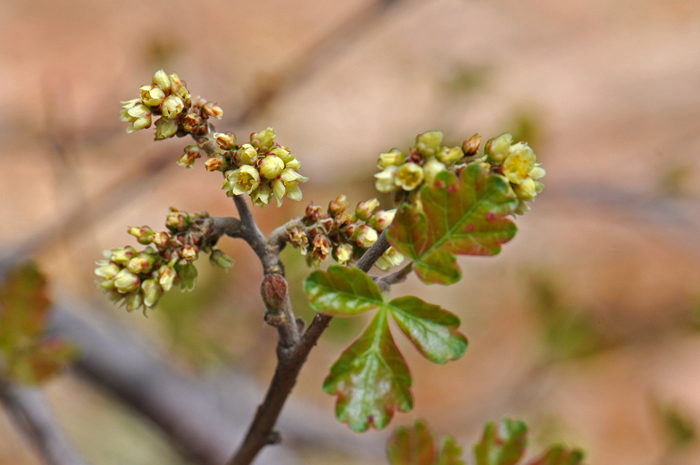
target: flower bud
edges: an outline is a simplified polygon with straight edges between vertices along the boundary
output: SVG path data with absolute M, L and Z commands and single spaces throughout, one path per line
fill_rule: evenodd
M 160 105 L 164 100 L 166 96 L 164 92 L 158 87 L 153 85 L 146 86 L 142 86 L 140 90 L 141 90 L 141 99 L 146 106 L 152 107 L 156 107 Z
M 131 101 L 126 103 L 120 113 L 120 120 L 122 121 L 131 123 L 125 132 L 129 133 L 150 127 L 152 120 L 152 115 L 149 107 L 143 104 L 134 104 Z
M 386 211 L 382 210 L 377 211 L 369 221 L 368 224 L 374 228 L 379 233 L 383 232 L 386 228 L 390 226 L 394 218 L 396 213 L 396 209 Z
M 275 147 L 268 151 L 270 155 L 275 155 L 282 159 L 286 164 L 296 159 L 286 148 L 279 147 Z
M 114 280 L 112 279 L 107 279 L 103 280 L 96 280 L 95 283 L 98 287 L 99 288 L 106 291 L 109 291 L 114 289 Z
M 185 245 L 182 249 L 181 254 L 184 259 L 190 262 L 196 260 L 198 253 L 197 249 L 194 247 L 190 245 Z
M 109 259 L 114 262 L 118 264 L 125 265 L 135 254 L 135 249 L 128 246 L 124 248 L 115 248 L 110 251 Z
M 334 257 L 338 263 L 342 265 L 346 265 L 352 260 L 353 256 L 353 248 L 351 244 L 345 243 L 335 248 Z
M 503 175 L 511 182 L 517 184 L 529 178 L 530 172 L 535 168 L 536 162 L 536 156 L 530 147 L 526 144 L 521 142 L 511 146 L 507 156 L 503 164 Z
M 227 271 L 235 264 L 234 260 L 219 249 L 213 249 L 209 257 L 210 262 L 213 266 L 217 266 Z
M 174 119 L 178 117 L 184 108 L 184 102 L 182 98 L 176 95 L 169 95 L 164 101 L 161 109 L 163 117 L 169 119 Z
M 143 282 L 142 289 L 144 297 L 143 302 L 146 307 L 151 308 L 155 306 L 158 301 L 164 293 L 163 287 L 154 279 L 150 279 Z
M 153 232 L 149 226 L 137 227 L 133 226 L 128 228 L 128 233 L 136 237 L 139 243 L 146 245 L 151 244 Z
M 186 291 L 190 291 L 194 290 L 198 273 L 196 268 L 193 263 L 188 263 L 188 264 L 176 266 L 177 275 L 179 279 L 180 285 L 181 290 Z
M 127 269 L 134 274 L 147 273 L 149 272 L 154 262 L 154 258 L 148 255 L 143 253 L 139 253 L 138 255 L 130 260 L 127 265 Z
M 240 148 L 237 153 L 237 158 L 238 162 L 247 165 L 252 165 L 257 158 L 258 157 L 258 153 L 252 145 L 248 144 L 243 144 Z
M 132 292 L 138 289 L 140 284 L 139 278 L 126 269 L 122 269 L 114 278 L 114 283 L 117 290 L 121 293 L 125 293 Z
M 103 260 L 95 263 L 99 266 L 95 270 L 96 275 L 106 279 L 110 279 L 115 277 L 120 271 L 120 267 L 116 264 L 110 262 L 106 260 Z
M 402 254 L 392 247 L 389 247 L 386 251 L 377 261 L 374 265 L 383 271 L 388 271 L 391 267 L 399 265 L 404 261 L 404 257 Z
M 224 150 L 230 150 L 236 145 L 237 141 L 236 136 L 230 132 L 225 133 L 214 133 L 213 135 L 219 147 Z
M 137 292 L 133 292 L 126 295 L 125 297 L 126 311 L 131 312 L 138 308 L 143 304 L 143 300 L 141 294 Z
M 252 134 L 251 137 L 251 144 L 258 149 L 266 151 L 272 148 L 276 134 L 274 128 L 269 127 L 259 132 Z
M 270 179 L 275 179 L 281 174 L 285 167 L 284 161 L 280 158 L 274 155 L 267 155 L 262 161 L 259 168 L 261 173 L 265 178 Z
M 173 207 L 170 207 L 170 211 L 166 217 L 166 227 L 172 231 L 183 231 L 189 226 L 191 222 L 191 218 L 186 212 L 182 212 L 177 209 Z
M 173 136 L 177 133 L 178 127 L 177 121 L 162 117 L 156 121 L 156 129 L 155 140 L 163 140 L 169 138 Z
M 169 291 L 171 288 L 175 278 L 176 278 L 176 271 L 171 267 L 167 265 L 164 265 L 159 268 L 158 273 L 159 283 L 165 291 Z
M 171 91 L 171 81 L 167 74 L 161 69 L 154 74 L 152 82 L 166 94 Z
M 472 136 L 467 140 L 464 141 L 462 145 L 462 150 L 466 156 L 472 156 L 477 154 L 480 144 L 482 140 L 481 136 L 477 133 Z
M 383 171 L 373 174 L 376 179 L 375 183 L 375 187 L 378 191 L 383 193 L 390 192 L 397 190 L 398 188 L 395 182 L 395 177 L 398 170 L 396 166 L 391 165 L 386 167 Z
M 426 183 L 432 185 L 436 178 L 439 173 L 448 169 L 446 166 L 435 158 L 431 157 L 425 164 L 423 167 Z
M 513 140 L 511 134 L 506 133 L 489 140 L 486 144 L 484 149 L 485 153 L 490 161 L 498 163 L 502 163 L 508 153 Z
M 451 166 L 452 165 L 459 160 L 464 157 L 464 153 L 460 147 L 454 147 L 450 148 L 446 147 L 442 147 L 437 153 L 436 158 L 447 166 Z
M 418 135 L 416 138 L 416 144 L 415 146 L 418 152 L 425 158 L 436 155 L 438 151 L 443 138 L 443 133 L 440 131 L 430 131 Z
M 395 183 L 406 191 L 412 191 L 422 184 L 424 177 L 423 169 L 418 165 L 414 163 L 407 163 L 398 168 L 396 174 Z
M 361 247 L 366 249 L 370 247 L 377 240 L 378 236 L 377 231 L 371 227 L 367 225 L 362 225 L 359 230 L 359 233 L 356 240 L 357 244 Z
M 355 211 L 355 216 L 359 219 L 366 221 L 371 217 L 373 212 L 379 205 L 379 201 L 375 198 L 369 200 L 360 202 L 357 205 Z
M 341 194 L 333 201 L 329 202 L 328 213 L 333 216 L 337 215 L 337 214 L 342 212 L 349 208 L 349 204 L 345 195 Z
M 389 166 L 399 166 L 405 163 L 406 159 L 406 155 L 397 149 L 393 149 L 389 152 L 385 153 L 381 153 L 379 156 L 378 166 L 381 170 Z

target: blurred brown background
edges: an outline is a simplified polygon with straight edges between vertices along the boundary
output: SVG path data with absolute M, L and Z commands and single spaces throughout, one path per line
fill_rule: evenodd
M 547 171 L 546 188 L 528 214 L 518 220 L 520 232 L 496 259 L 459 258 L 465 276 L 455 287 L 421 286 L 413 279 L 393 292 L 415 294 L 459 314 L 471 345 L 464 358 L 446 366 L 432 366 L 406 344 L 399 343 L 415 378 L 413 414 L 397 414 L 390 428 L 423 416 L 438 432 L 454 434 L 464 445 L 472 444 L 485 421 L 511 415 L 529 421 L 534 452 L 555 439 L 586 448 L 590 465 L 662 465 L 699 463 L 694 424 L 700 417 L 700 224 L 698 155 L 700 148 L 700 3 L 696 0 L 586 0 L 524 2 L 513 0 L 298 1 L 22 1 L 0 1 L 0 141 L 0 237 L 3 254 L 22 252 L 35 257 L 52 279 L 53 294 L 84 301 L 75 314 L 125 325 L 178 373 L 207 383 L 228 399 L 249 390 L 243 410 L 251 413 L 274 369 L 275 331 L 263 324 L 257 288 L 262 273 L 255 257 L 242 243 L 222 240 L 222 246 L 238 263 L 227 275 L 202 263 L 195 293 L 171 292 L 149 319 L 113 308 L 92 283 L 94 264 L 103 249 L 132 243 L 125 227 L 146 224 L 160 229 L 169 206 L 221 216 L 236 215 L 233 206 L 220 189 L 221 179 L 198 164 L 191 172 L 175 165 L 186 140 L 153 141 L 152 129 L 127 136 L 118 118 L 119 101 L 133 98 L 159 67 L 180 74 L 193 94 L 217 101 L 226 113 L 217 126 L 244 137 L 271 125 L 302 162 L 301 173 L 309 176 L 302 202 L 256 210 L 264 233 L 302 210 L 309 200 L 323 205 L 343 191 L 352 203 L 374 196 L 372 173 L 379 151 L 409 147 L 417 133 L 439 128 L 453 144 L 478 132 L 488 139 L 508 130 L 531 143 Z M 93 464 L 192 464 L 151 421 L 81 375 L 70 372 L 46 384 L 47 399 L 78 449 Z M 319 389 L 330 364 L 363 327 L 360 319 L 336 319 L 305 367 L 281 426 L 289 463 L 382 464 L 384 433 L 356 435 L 333 419 L 333 400 Z M 0 465 L 42 463 L 0 410 Z M 296 289 L 296 312 L 311 318 L 300 284 L 307 271 L 296 250 L 286 250 L 289 280 Z M 250 416 L 234 416 L 243 428 Z

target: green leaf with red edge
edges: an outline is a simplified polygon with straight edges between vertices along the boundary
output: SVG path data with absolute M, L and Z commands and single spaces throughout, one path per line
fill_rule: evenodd
M 467 346 L 467 338 L 456 331 L 460 323 L 460 319 L 455 315 L 442 309 L 436 305 L 429 304 L 413 296 L 406 296 L 393 299 L 387 305 L 394 319 L 401 330 L 424 356 L 434 363 L 444 364 L 448 361 L 458 359 L 465 353 Z
M 379 430 L 386 427 L 393 415 L 394 410 L 408 411 L 412 410 L 412 397 L 409 389 L 412 384 L 410 374 L 403 358 L 397 348 L 389 331 L 387 311 L 381 308 L 375 315 L 370 324 L 359 338 L 346 350 L 332 367 L 330 373 L 324 382 L 323 388 L 326 393 L 337 396 L 336 415 L 339 421 L 347 423 L 354 432 L 365 432 L 371 426 Z
M 560 445 L 556 445 L 551 447 L 539 457 L 529 462 L 528 465 L 579 465 L 583 464 L 584 454 L 580 449 L 569 449 Z
M 476 465 L 513 465 L 517 464 L 524 454 L 527 443 L 527 427 L 524 422 L 507 419 L 503 419 L 498 426 L 495 422 L 489 422 L 486 426 L 482 438 L 474 447 L 474 454 L 476 461 Z
M 4 369 L 2 374 L 22 384 L 33 384 L 41 382 L 54 374 L 78 353 L 74 347 L 59 341 L 42 339 L 50 310 L 50 302 L 46 280 L 34 263 L 27 263 L 19 266 L 12 270 L 0 291 L 0 366 Z
M 338 265 L 331 265 L 326 272 L 318 270 L 313 272 L 305 281 L 304 288 L 309 298 L 312 308 L 316 311 L 336 316 L 345 316 L 358 314 L 374 309 L 379 308 L 385 303 L 379 286 L 365 273 L 357 267 L 349 268 Z
M 517 231 L 515 224 L 505 217 L 514 211 L 518 202 L 507 181 L 501 176 L 489 173 L 477 164 L 471 164 L 464 169 L 459 178 L 447 171 L 441 172 L 432 185 L 426 184 L 420 189 L 418 199 L 422 208 L 407 203 L 400 207 L 387 233 L 387 237 L 392 246 L 414 262 L 414 268 L 420 279 L 427 283 L 451 284 L 459 280 L 461 276 L 454 254 L 491 256 L 500 253 L 501 245 L 512 239 Z
M 461 460 L 462 448 L 449 436 L 443 438 L 438 447 L 435 435 L 422 419 L 417 419 L 411 427 L 398 427 L 387 443 L 387 455 L 391 465 L 464 465 L 464 461 Z

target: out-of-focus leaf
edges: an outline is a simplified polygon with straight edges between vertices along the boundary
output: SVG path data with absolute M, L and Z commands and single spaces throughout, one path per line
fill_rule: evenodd
M 439 448 L 433 433 L 423 420 L 417 419 L 412 427 L 398 427 L 387 443 L 387 455 L 391 465 L 465 465 L 461 459 L 462 449 L 452 438 L 448 436 L 442 439 Z
M 477 465 L 515 465 L 522 457 L 525 451 L 527 440 L 527 427 L 524 422 L 507 419 L 503 419 L 498 426 L 495 422 L 489 422 L 486 426 L 482 438 L 474 447 L 474 454 Z
M 412 427 L 401 426 L 397 428 L 387 443 L 387 453 L 389 461 L 391 465 L 435 465 L 438 454 L 433 433 L 421 419 L 415 421 Z
M 682 449 L 697 442 L 698 437 L 697 432 L 697 427 L 693 419 L 676 406 L 659 406 L 659 413 L 661 416 L 662 426 L 674 449 Z
M 475 255 L 494 255 L 500 252 L 502 244 L 512 239 L 517 231 L 515 224 L 505 217 L 516 208 L 518 202 L 504 177 L 491 174 L 477 164 L 471 164 L 465 168 L 459 178 L 447 171 L 440 173 L 432 185 L 425 184 L 419 191 L 420 206 L 405 204 L 400 207 L 386 236 L 393 247 L 414 262 L 414 268 L 420 279 L 427 283 L 451 284 L 459 280 L 461 276 L 454 254 Z
M 0 290 L 0 374 L 8 377 L 21 384 L 34 384 L 42 381 L 53 375 L 68 361 L 74 357 L 77 352 L 74 347 L 60 341 L 42 339 L 50 309 L 50 300 L 48 296 L 48 287 L 45 278 L 33 262 L 18 266 L 10 273 L 7 280 Z
M 384 429 L 391 419 L 395 409 L 409 412 L 412 408 L 412 398 L 409 389 L 413 381 L 404 360 L 397 348 L 389 331 L 387 311 L 383 309 L 376 313 L 372 321 L 358 340 L 345 350 L 337 362 L 331 367 L 331 371 L 324 383 L 323 389 L 326 393 L 337 396 L 336 415 L 339 421 L 347 423 L 353 431 L 362 432 L 372 426 L 379 430 Z
M 318 270 L 313 272 L 305 281 L 304 288 L 315 311 L 337 316 L 344 316 L 357 314 L 381 307 L 385 303 L 379 286 L 365 273 L 357 267 L 349 268 L 337 265 L 331 265 L 326 272 Z
M 568 449 L 560 445 L 556 445 L 551 447 L 544 453 L 540 457 L 528 462 L 528 465 L 578 465 L 582 464 L 584 457 L 584 453 L 577 449 Z
M 438 306 L 429 304 L 413 296 L 406 296 L 394 299 L 387 304 L 393 317 L 402 331 L 413 343 L 420 352 L 432 362 L 443 364 L 448 361 L 457 359 L 463 355 L 467 347 L 467 339 L 463 335 L 456 331 L 460 323 L 459 317 L 442 309 Z

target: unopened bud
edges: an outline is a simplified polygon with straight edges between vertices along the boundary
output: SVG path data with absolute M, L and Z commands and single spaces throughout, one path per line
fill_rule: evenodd
M 251 144 L 256 147 L 262 150 L 269 150 L 273 145 L 276 134 L 274 128 L 269 127 L 259 132 L 252 134 L 251 137 Z
M 146 307 L 151 308 L 156 305 L 158 301 L 164 293 L 163 287 L 154 279 L 150 279 L 143 282 L 142 287 L 143 292 L 144 296 L 143 302 Z
M 341 194 L 334 200 L 329 203 L 328 212 L 330 215 L 334 216 L 344 211 L 349 208 L 349 204 L 345 195 Z
M 95 270 L 95 274 L 106 279 L 110 279 L 115 277 L 118 273 L 120 271 L 120 267 L 114 263 L 104 260 L 95 263 L 99 266 Z
M 375 198 L 365 201 L 359 202 L 355 210 L 355 216 L 359 219 L 366 221 L 371 217 L 373 212 L 379 205 L 379 201 Z
M 486 144 L 484 150 L 490 161 L 502 163 L 507 155 L 513 140 L 511 134 L 506 133 L 489 140 Z
M 346 265 L 352 260 L 353 256 L 353 248 L 351 244 L 345 243 L 337 247 L 334 252 L 335 257 L 336 261 L 342 265 Z
M 389 166 L 399 166 L 405 163 L 407 157 L 399 149 L 393 149 L 389 152 L 385 153 L 381 153 L 379 156 L 378 166 L 381 170 Z
M 159 283 L 165 291 L 169 291 L 171 288 L 173 283 L 176 276 L 176 272 L 173 268 L 167 265 L 164 265 L 159 268 L 158 273 Z
M 125 296 L 126 311 L 131 312 L 138 308 L 142 306 L 143 300 L 141 294 L 137 292 L 132 292 Z
M 447 170 L 446 165 L 442 163 L 435 158 L 431 158 L 424 164 L 423 168 L 425 175 L 426 182 L 430 185 L 435 181 L 437 175 L 441 172 Z
M 416 138 L 416 144 L 415 146 L 418 152 L 425 158 L 436 155 L 438 151 L 443 138 L 443 133 L 440 131 L 430 131 L 418 135 Z
M 170 237 L 168 233 L 166 232 L 155 232 L 152 236 L 152 243 L 159 247 L 163 248 L 167 247 Z
M 227 255 L 222 251 L 218 249 L 214 249 L 211 253 L 209 259 L 211 264 L 219 267 L 227 271 L 229 267 L 230 268 L 236 263 L 232 258 Z
M 464 157 L 464 153 L 460 147 L 454 147 L 450 148 L 446 147 L 442 147 L 437 153 L 436 158 L 447 166 L 451 166 L 452 165 L 459 160 Z
M 139 253 L 138 255 L 130 260 L 127 265 L 127 269 L 134 274 L 147 273 L 150 271 L 152 266 L 154 262 L 154 258 L 148 255 L 149 254 Z
M 356 240 L 357 244 L 361 247 L 366 249 L 372 246 L 376 241 L 378 237 L 377 231 L 371 227 L 367 225 L 361 225 L 358 236 Z
M 166 73 L 161 69 L 156 72 L 153 77 L 153 83 L 165 93 L 169 93 L 171 89 L 171 83 L 170 79 Z
M 262 161 L 260 165 L 260 172 L 265 178 L 270 179 L 274 179 L 278 177 L 282 172 L 285 168 L 285 164 L 282 159 L 274 155 L 267 155 Z
M 128 246 L 124 248 L 115 248 L 110 251 L 109 259 L 115 263 L 125 265 L 135 254 L 135 249 Z
M 472 136 L 467 140 L 464 141 L 462 145 L 462 150 L 466 156 L 472 156 L 477 154 L 480 144 L 482 140 L 481 136 L 477 133 Z
M 172 231 L 183 231 L 189 226 L 191 222 L 191 218 L 187 213 L 179 211 L 179 210 L 173 207 L 170 207 L 170 211 L 166 218 L 166 226 Z
M 149 226 L 137 227 L 133 226 L 128 228 L 128 233 L 136 237 L 139 243 L 146 245 L 150 244 L 152 240 L 153 232 Z
M 258 153 L 252 145 L 248 144 L 243 144 L 240 148 L 237 153 L 237 158 L 240 163 L 247 165 L 252 165 L 257 158 L 258 157 Z
M 138 289 L 140 284 L 140 280 L 137 276 L 126 269 L 122 269 L 114 278 L 114 283 L 117 290 L 121 293 L 126 293 L 131 292 Z
M 177 121 L 161 117 L 156 123 L 156 129 L 155 140 L 163 140 L 169 138 L 173 136 L 177 133 L 178 127 Z
M 394 218 L 396 213 L 396 209 L 386 211 L 382 210 L 377 211 L 370 220 L 369 224 L 376 229 L 379 233 L 383 232 L 386 228 L 390 226 Z

